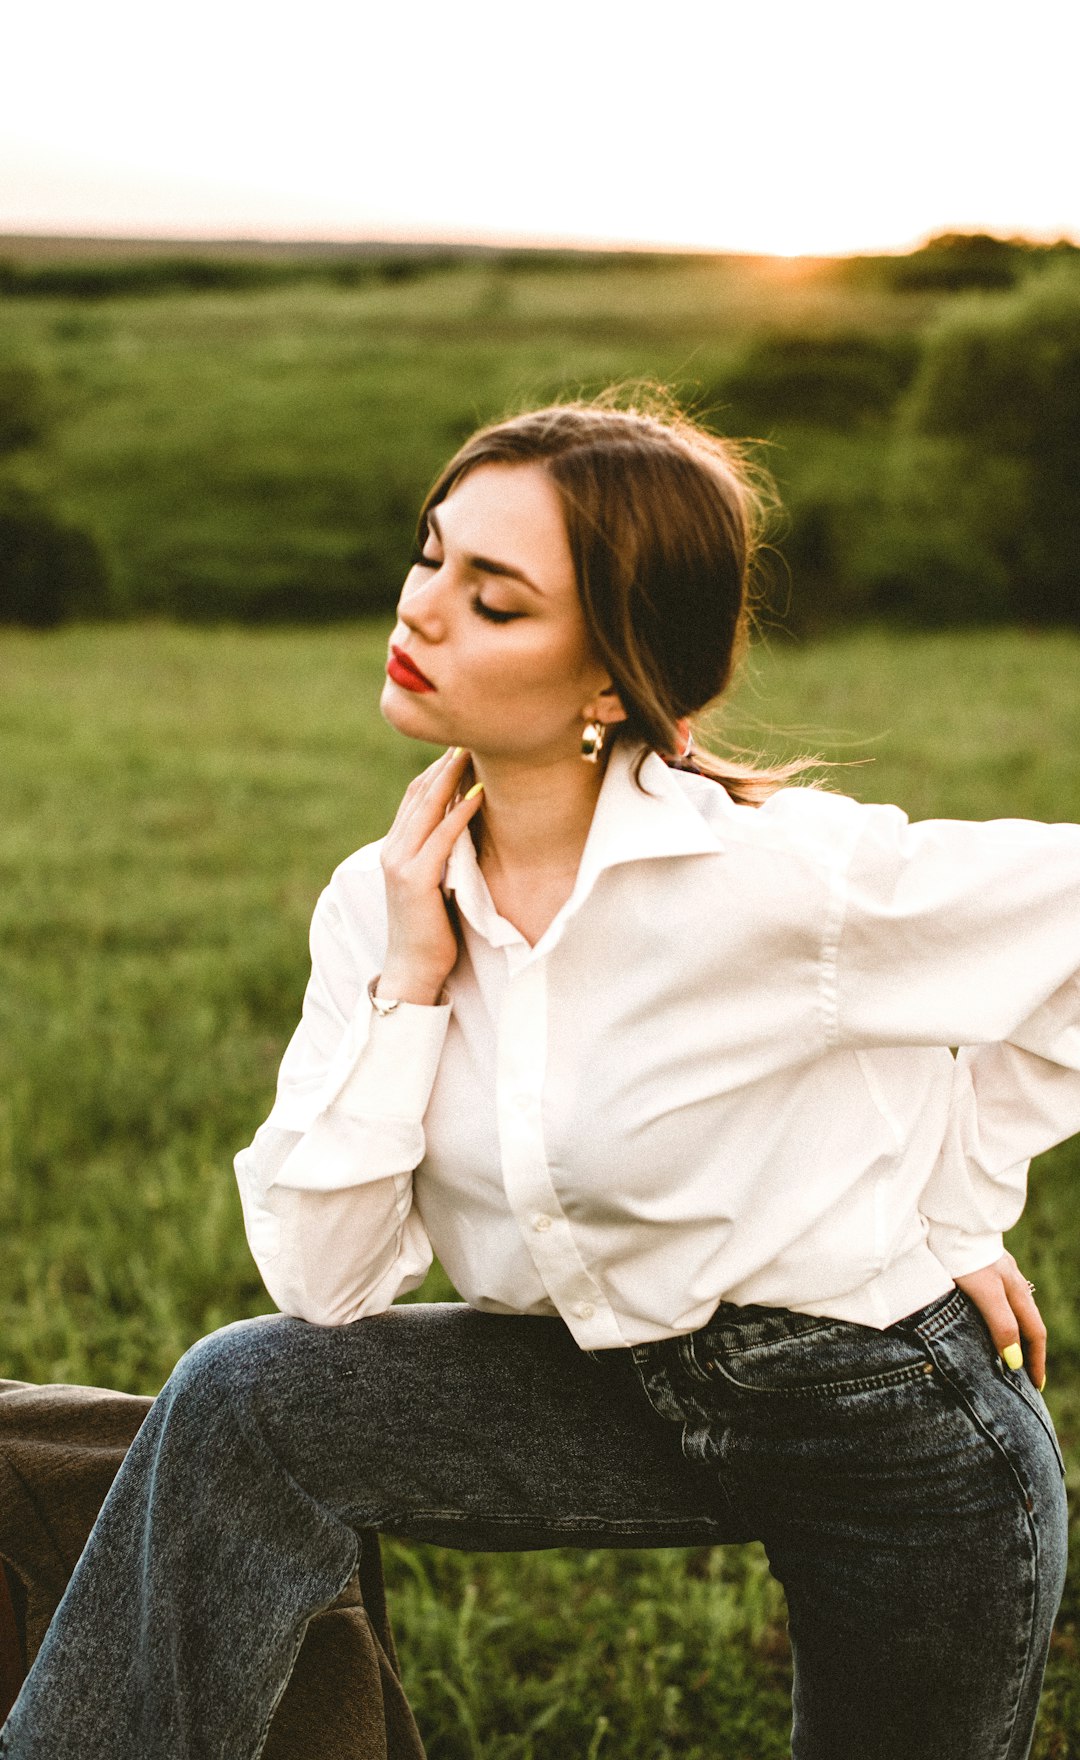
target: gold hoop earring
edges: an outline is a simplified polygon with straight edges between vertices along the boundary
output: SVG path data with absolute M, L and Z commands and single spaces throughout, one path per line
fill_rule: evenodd
M 606 734 L 606 727 L 602 724 L 595 721 L 589 721 L 584 727 L 581 738 L 581 756 L 583 760 L 592 763 L 596 763 L 602 751 Z
M 694 749 L 694 742 L 688 717 L 682 717 L 675 722 L 675 726 L 677 741 L 676 756 L 682 760 L 689 759 Z

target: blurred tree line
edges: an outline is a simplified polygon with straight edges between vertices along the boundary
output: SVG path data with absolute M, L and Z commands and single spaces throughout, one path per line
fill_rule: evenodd
M 195 619 L 316 620 L 387 610 L 394 604 L 420 494 L 441 459 L 476 422 L 504 411 L 497 390 L 484 391 L 492 351 L 526 342 L 539 359 L 547 338 L 539 320 L 509 326 L 513 289 L 541 272 L 564 291 L 566 336 L 598 348 L 633 338 L 635 363 L 663 328 L 663 312 L 641 319 L 649 277 L 678 263 L 687 277 L 717 260 L 555 252 L 471 253 L 486 264 L 483 301 L 459 321 L 441 291 L 462 263 L 460 252 L 416 252 L 242 260 L 216 255 L 0 261 L 0 321 L 22 304 L 61 312 L 51 328 L 77 363 L 60 372 L 43 351 L 16 347 L 7 324 L 0 333 L 0 620 L 44 627 L 67 619 L 158 612 Z M 786 512 L 773 540 L 785 567 L 774 573 L 772 600 L 783 624 L 804 634 L 865 618 L 922 625 L 1001 622 L 1080 625 L 1080 250 L 950 233 L 905 257 L 839 260 L 820 270 L 845 296 L 842 321 L 777 306 L 732 332 L 716 376 L 691 387 L 686 402 L 720 432 L 761 437 L 766 464 L 778 475 Z M 372 402 L 394 403 L 396 385 L 422 369 L 424 346 L 462 349 L 458 386 L 425 390 L 399 433 L 366 422 L 362 445 L 340 448 L 330 414 L 334 385 L 296 380 L 287 426 L 296 443 L 327 451 L 294 486 L 305 515 L 290 510 L 288 461 L 268 462 L 239 431 L 203 458 L 192 440 L 187 483 L 157 486 L 164 514 L 169 489 L 196 510 L 139 577 L 107 522 L 83 511 L 127 494 L 126 469 L 101 461 L 77 513 L 63 491 L 63 424 L 90 418 L 119 369 L 92 360 L 99 315 L 113 302 L 160 294 L 179 315 L 187 298 L 216 298 L 237 314 L 245 298 L 294 285 L 365 290 Z M 277 360 L 245 394 L 254 436 L 286 369 Z M 573 303 L 585 272 L 615 288 L 610 318 Z M 181 318 L 162 334 L 183 368 Z M 178 414 L 150 407 L 139 416 L 152 430 Z M 144 496 L 127 523 L 136 535 L 153 503 Z M 548 382 L 575 388 L 572 375 L 548 369 Z M 393 301 L 412 298 L 405 324 Z
M 766 335 L 753 342 L 737 373 L 717 390 L 729 400 L 728 431 L 771 424 L 792 446 L 791 431 L 804 430 L 842 430 L 851 438 L 877 430 L 881 441 L 866 469 L 804 470 L 785 489 L 787 524 L 777 544 L 793 577 L 790 623 L 806 631 L 864 617 L 925 627 L 1000 622 L 1080 626 L 1080 275 L 1071 265 L 1028 279 L 1007 291 L 952 300 L 921 334 Z
M 69 617 L 100 617 L 109 611 L 108 572 L 102 549 L 89 534 L 57 514 L 44 496 L 12 480 L 3 469 L 12 456 L 45 440 L 51 414 L 41 377 L 27 365 L 0 362 L 0 621 L 45 628 Z

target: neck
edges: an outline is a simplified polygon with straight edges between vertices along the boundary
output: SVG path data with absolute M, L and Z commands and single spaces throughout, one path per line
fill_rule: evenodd
M 473 762 L 476 779 L 484 784 L 483 805 L 470 824 L 480 864 L 491 874 L 518 877 L 530 874 L 576 871 L 586 842 L 608 757 L 604 756 L 594 765 L 574 756 L 528 765 L 517 760 L 475 755 Z

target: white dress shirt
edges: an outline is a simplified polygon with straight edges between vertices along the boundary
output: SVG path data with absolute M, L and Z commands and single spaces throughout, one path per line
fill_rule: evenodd
M 735 804 L 721 785 L 646 756 L 639 790 L 631 777 L 635 748 L 614 744 L 572 894 L 534 947 L 495 910 L 466 829 L 447 862 L 443 888 L 456 899 L 462 946 L 441 1006 L 407 1005 L 376 1016 L 366 990 L 384 963 L 387 913 L 378 842 L 344 860 L 318 901 L 311 930 L 312 974 L 269 1118 L 235 1160 L 250 1247 L 270 1294 L 286 1313 L 334 1325 L 382 1310 L 425 1277 L 433 1248 L 463 1299 L 485 1311 L 561 1316 L 583 1349 L 619 1347 L 684 1333 L 704 1324 L 720 1300 L 778 1305 L 882 1328 L 949 1289 L 953 1277 L 992 1263 L 1023 1205 L 1028 1159 L 1080 1128 L 1080 826 L 1013 821 L 909 823 L 902 811 L 809 787 L 783 788 L 757 809 Z

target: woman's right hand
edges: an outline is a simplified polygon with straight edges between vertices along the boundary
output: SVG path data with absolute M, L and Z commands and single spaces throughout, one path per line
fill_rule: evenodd
M 468 751 L 459 749 L 445 753 L 410 783 L 382 847 L 380 860 L 384 875 L 388 918 L 388 952 L 375 994 L 421 1004 L 435 1004 L 458 955 L 457 937 L 440 886 L 443 868 L 455 841 L 482 803 L 482 793 L 450 804 L 471 760 Z
M 1005 1252 L 996 1262 L 976 1272 L 953 1279 L 980 1311 L 995 1346 L 1007 1366 L 1014 1371 L 1025 1365 L 1031 1378 L 1040 1392 L 1045 1385 L 1047 1331 L 1032 1293 L 1034 1287 L 1024 1276 L 1011 1253 Z

